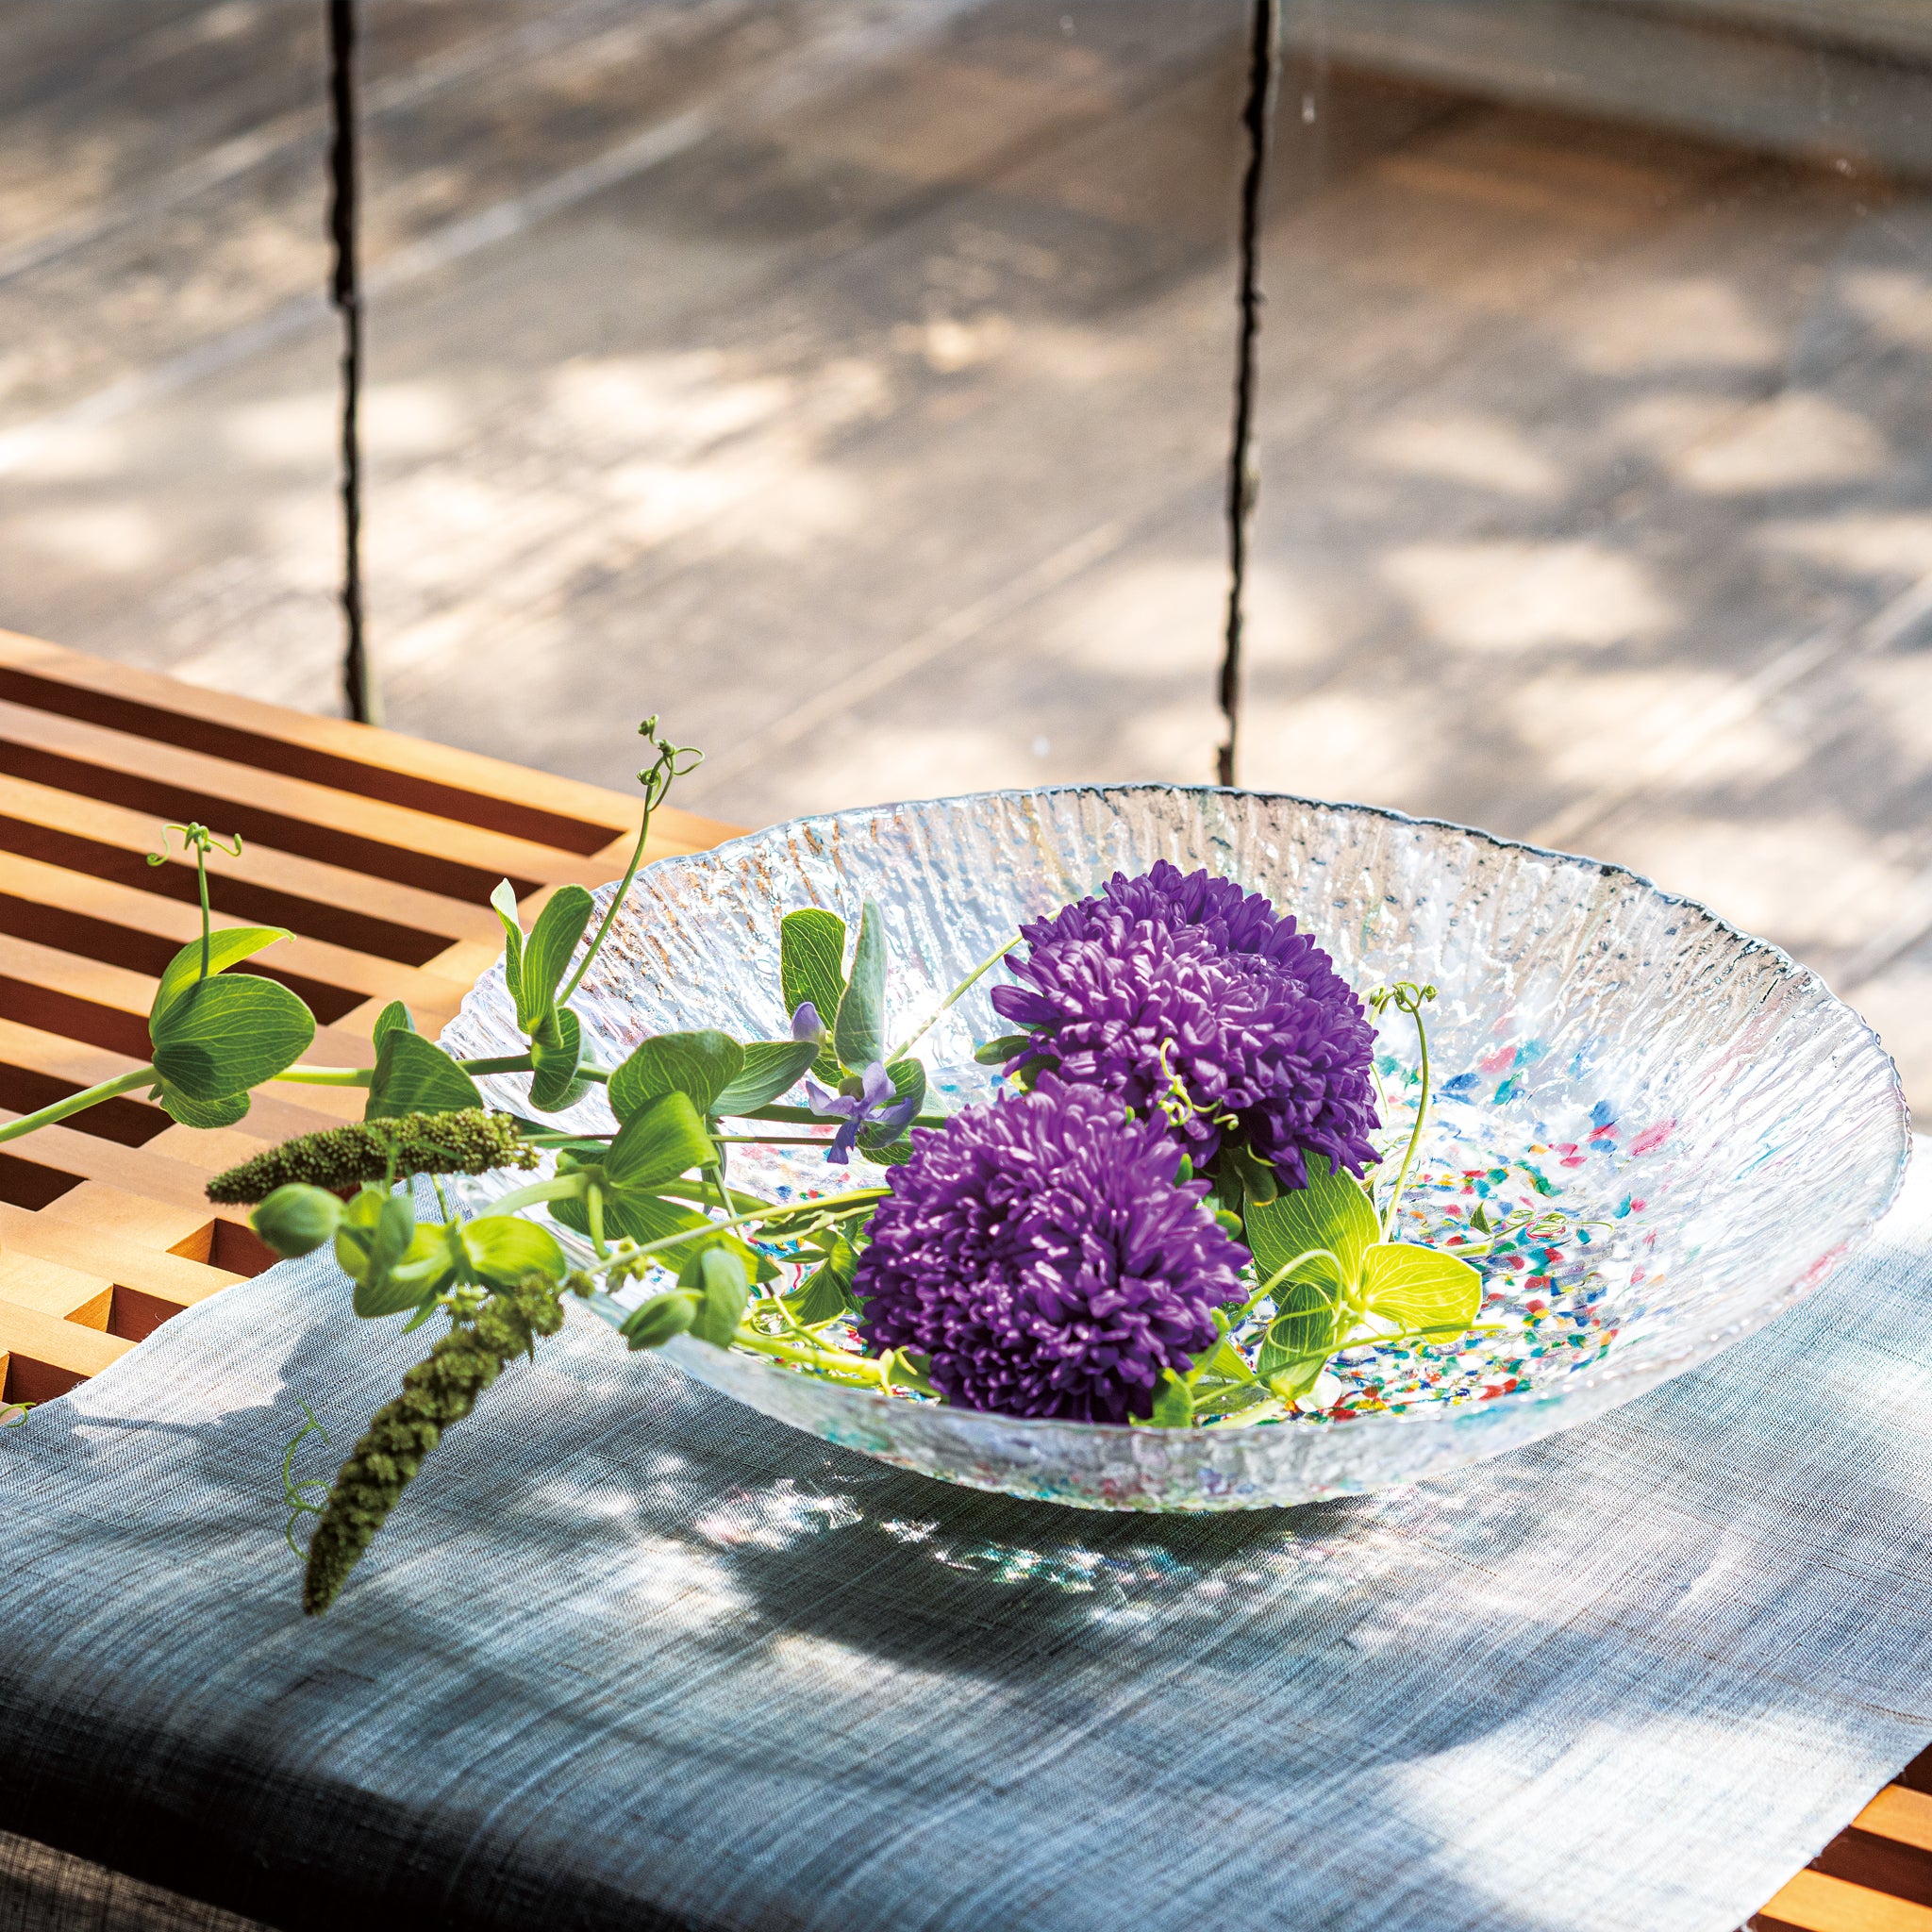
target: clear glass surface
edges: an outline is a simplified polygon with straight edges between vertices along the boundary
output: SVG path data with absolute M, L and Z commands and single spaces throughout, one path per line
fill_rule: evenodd
M 854 921 L 867 897 L 878 901 L 889 932 L 891 1035 L 899 1039 L 1020 923 L 1165 858 L 1260 890 L 1319 938 L 1358 991 L 1397 977 L 1434 982 L 1441 996 L 1429 1012 L 1437 1096 L 1403 1217 L 1406 1239 L 1455 1242 L 1472 1218 L 1536 1215 L 1535 1240 L 1485 1262 L 1484 1337 L 1443 1348 L 1354 1351 L 1341 1362 L 1339 1412 L 1255 1426 L 1164 1430 L 1007 1418 L 825 1383 L 755 1357 L 682 1339 L 664 1352 L 687 1374 L 813 1435 L 934 1476 L 1022 1496 L 1108 1509 L 1204 1510 L 1278 1505 L 1412 1480 L 1583 1422 L 1706 1360 L 1814 1291 L 1894 1199 L 1910 1152 L 1907 1110 L 1891 1062 L 1867 1024 L 1790 956 L 1622 869 L 1389 811 L 1255 792 L 1140 785 L 1011 791 L 806 818 L 641 872 L 576 1000 L 589 1054 L 612 1066 L 649 1034 L 714 1024 L 744 1040 L 786 1037 L 777 974 L 777 921 L 789 909 L 823 905 Z M 991 1099 L 997 1079 L 971 1060 L 974 1045 L 1005 1029 L 987 1004 L 997 972 L 966 996 L 922 1042 L 941 1108 Z M 506 1055 L 520 1046 L 499 965 L 483 975 L 441 1038 L 461 1056 Z M 733 1183 L 787 1199 L 853 1184 L 814 1151 L 756 1149 L 733 1160 Z M 1377 1043 L 1390 1143 L 1408 1132 L 1417 1083 L 1414 1030 L 1391 1010 Z M 527 1075 L 484 1080 L 491 1102 L 528 1112 Z M 586 1129 L 613 1124 L 600 1092 L 558 1119 Z M 487 1176 L 467 1191 L 475 1206 L 525 1176 Z

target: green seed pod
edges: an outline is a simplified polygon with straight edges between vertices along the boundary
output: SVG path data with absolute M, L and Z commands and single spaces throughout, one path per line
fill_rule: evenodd
M 659 1347 L 678 1335 L 688 1331 L 700 1311 L 699 1296 L 681 1290 L 670 1290 L 653 1296 L 639 1306 L 621 1329 L 630 1349 L 637 1351 Z
M 333 1239 L 341 1219 L 342 1204 L 338 1197 L 318 1187 L 299 1183 L 281 1186 L 269 1194 L 249 1217 L 256 1232 L 274 1252 L 287 1258 L 308 1255 Z

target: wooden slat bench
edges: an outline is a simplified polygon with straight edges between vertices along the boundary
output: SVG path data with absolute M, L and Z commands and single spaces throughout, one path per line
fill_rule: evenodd
M 295 933 L 258 968 L 301 992 L 322 1024 L 310 1059 L 367 1065 L 371 1024 L 384 1003 L 400 997 L 433 1034 L 498 951 L 501 931 L 484 901 L 499 877 L 509 876 L 529 911 L 557 884 L 600 885 L 622 871 L 638 821 L 634 798 L 419 741 L 217 693 L 0 631 L 0 1121 L 123 1073 L 147 1057 L 144 1018 L 160 966 L 200 928 L 192 867 L 176 857 L 150 867 L 164 821 L 198 820 L 245 840 L 242 858 L 214 858 L 210 899 L 222 923 L 274 922 Z M 271 1263 L 241 1209 L 208 1205 L 205 1178 L 275 1140 L 358 1114 L 357 1091 L 293 1087 L 258 1101 L 240 1127 L 212 1133 L 183 1128 L 132 1095 L 0 1149 L 0 1389 L 8 1402 L 47 1400 L 97 1373 L 174 1314 Z M 1751 1923 L 1770 1932 L 1932 1932 L 1932 1752 L 1884 1791 Z M 649 857 L 709 847 L 738 828 L 671 809 L 657 817 Z
M 0 631 L 0 1120 L 122 1074 L 147 1058 L 145 1016 L 160 967 L 199 927 L 193 868 L 176 854 L 152 867 L 164 822 L 199 820 L 245 841 L 241 858 L 213 858 L 209 895 L 220 924 L 282 924 L 297 935 L 254 966 L 301 993 L 322 1023 L 309 1059 L 341 1065 L 368 1064 L 372 1020 L 388 1000 L 402 998 L 433 1035 L 501 945 L 487 893 L 507 875 L 531 909 L 560 883 L 602 884 L 621 872 L 636 831 L 640 800 L 458 751 L 200 689 Z M 246 1210 L 208 1205 L 206 1176 L 275 1140 L 358 1114 L 359 1093 L 293 1086 L 260 1098 L 237 1128 L 209 1133 L 185 1128 L 132 1094 L 0 1149 L 0 1394 L 8 1402 L 48 1400 L 105 1367 L 175 1312 L 266 1266 L 272 1258 L 247 1227 Z M 657 815 L 650 857 L 708 847 L 737 829 L 672 809 Z

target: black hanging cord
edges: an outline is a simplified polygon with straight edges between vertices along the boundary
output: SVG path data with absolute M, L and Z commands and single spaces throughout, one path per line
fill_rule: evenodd
M 360 563 L 361 475 L 358 410 L 362 371 L 362 306 L 359 280 L 359 222 L 356 80 L 357 27 L 356 0 L 327 0 L 331 124 L 329 230 L 332 246 L 331 299 L 341 319 L 341 492 L 343 511 L 343 573 L 341 598 L 345 621 L 344 695 L 349 715 L 359 722 L 380 724 L 380 703 L 366 648 Z
M 1235 784 L 1240 713 L 1248 530 L 1258 481 L 1251 450 L 1262 293 L 1259 285 L 1258 259 L 1265 173 L 1276 97 L 1278 74 L 1279 0 L 1253 0 L 1249 75 L 1241 118 L 1249 148 L 1241 191 L 1238 360 L 1227 491 L 1230 583 L 1218 702 L 1225 720 L 1225 740 L 1216 752 L 1218 783 Z

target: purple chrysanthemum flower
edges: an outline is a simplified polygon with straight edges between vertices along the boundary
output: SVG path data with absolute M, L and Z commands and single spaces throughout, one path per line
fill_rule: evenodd
M 1181 1150 L 1156 1121 L 1128 1121 L 1117 1100 L 1094 1089 L 1068 1086 L 1046 1074 L 1033 1092 L 959 1113 L 940 1129 L 914 1129 L 912 1157 L 890 1174 L 891 1194 L 874 1210 L 853 1285 L 865 1305 L 859 1331 L 874 1348 L 905 1348 L 929 1357 L 929 1380 L 952 1403 L 1018 1416 L 1118 1423 L 1150 1414 L 1163 1368 L 1180 1371 L 1217 1336 L 1212 1308 L 1239 1296 L 1238 1269 L 1246 1257 L 1200 1204 L 1206 1182 L 1176 1183 Z
M 994 1010 L 1032 1033 L 1034 1041 L 1007 1066 L 1058 1070 L 1062 1079 L 1117 1095 L 1139 1115 L 1165 1115 L 1198 1167 L 1211 1159 L 1229 1131 L 1294 1188 L 1306 1185 L 1308 1152 L 1357 1174 L 1374 1156 L 1367 1133 L 1376 1123 L 1370 1071 L 1374 1028 L 1326 953 L 1262 897 L 1202 871 L 1187 875 L 1165 860 L 1140 877 L 1116 874 L 1099 893 L 1022 928 L 1031 957 L 1011 966 L 1021 984 L 993 991 Z

